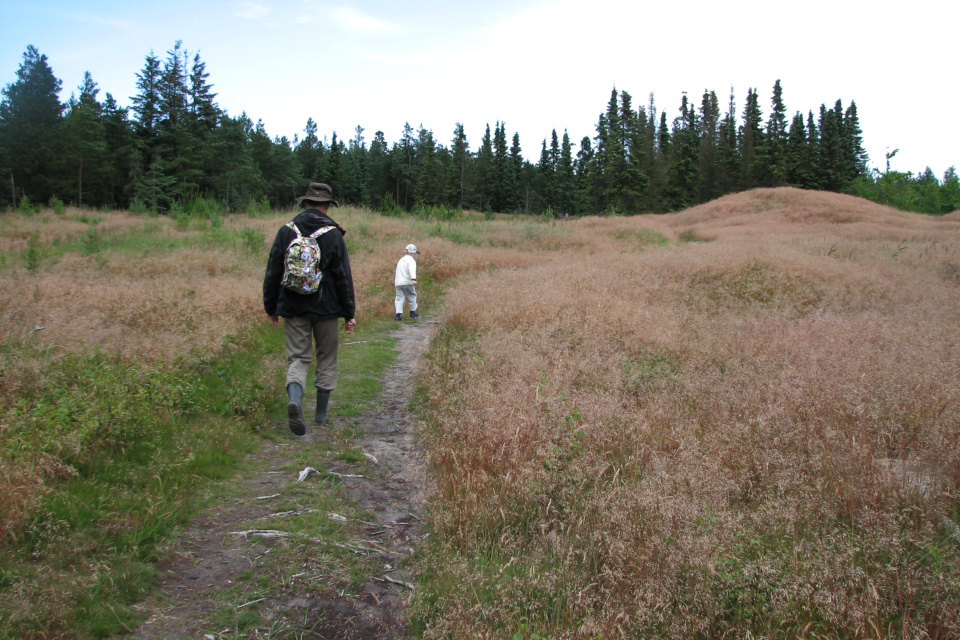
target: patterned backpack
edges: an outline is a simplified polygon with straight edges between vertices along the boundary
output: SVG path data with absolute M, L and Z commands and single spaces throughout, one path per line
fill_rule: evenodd
M 291 221 L 285 225 L 295 232 L 296 236 L 287 247 L 284 259 L 284 272 L 281 284 L 286 288 L 299 294 L 306 295 L 314 293 L 318 291 L 322 278 L 320 267 L 321 250 L 317 238 L 336 227 L 331 226 L 321 227 L 308 236 L 303 236 L 297 226 Z

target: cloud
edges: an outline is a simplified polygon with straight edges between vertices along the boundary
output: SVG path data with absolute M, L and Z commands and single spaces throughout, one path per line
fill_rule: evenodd
M 255 3 L 247 1 L 241 2 L 241 10 L 236 15 L 241 18 L 252 20 L 258 20 L 263 18 L 271 12 L 271 9 Z
M 334 10 L 332 15 L 335 22 L 341 29 L 369 34 L 375 34 L 395 31 L 400 28 L 396 25 L 389 22 L 363 13 L 358 10 L 351 7 L 342 7 Z

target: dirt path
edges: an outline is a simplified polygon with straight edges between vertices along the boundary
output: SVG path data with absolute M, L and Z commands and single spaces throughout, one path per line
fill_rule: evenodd
M 407 409 L 419 356 L 428 347 L 435 324 L 422 321 L 400 325 L 390 333 L 397 339 L 398 359 L 383 378 L 383 391 L 378 408 L 356 420 L 335 419 L 331 429 L 310 425 L 306 437 L 294 437 L 285 424 L 273 426 L 280 438 L 263 440 L 259 450 L 250 457 L 247 470 L 213 490 L 223 497 L 192 521 L 158 565 L 161 575 L 156 596 L 140 606 L 149 617 L 131 636 L 142 640 L 188 638 L 396 639 L 407 636 L 405 605 L 413 580 L 409 568 L 410 558 L 422 536 L 423 510 L 430 487 L 416 436 L 417 420 Z M 333 493 L 342 511 L 349 506 L 350 518 L 328 510 Z M 298 482 L 304 462 L 318 471 Z M 348 441 L 350 451 L 363 453 L 344 460 L 342 443 Z M 277 527 L 280 522 L 296 521 L 297 526 Z M 331 402 L 331 415 L 335 415 L 335 394 Z

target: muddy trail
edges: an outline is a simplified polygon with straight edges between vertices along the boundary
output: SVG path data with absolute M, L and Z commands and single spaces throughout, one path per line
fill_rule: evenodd
M 336 418 L 335 392 L 331 400 L 332 425 L 323 428 L 312 424 L 313 405 L 305 399 L 304 411 L 309 427 L 306 436 L 296 438 L 284 423 L 269 426 L 276 437 L 264 438 L 236 476 L 213 487 L 211 505 L 200 512 L 162 554 L 157 592 L 140 606 L 146 618 L 129 637 L 142 640 L 192 638 L 289 638 L 322 640 L 393 639 L 408 637 L 406 603 L 415 585 L 410 566 L 423 532 L 423 512 L 429 489 L 425 461 L 416 436 L 417 420 L 408 410 L 414 376 L 421 354 L 427 349 L 436 324 L 424 320 L 404 323 L 391 331 L 399 354 L 382 380 L 382 393 L 375 409 L 355 419 Z

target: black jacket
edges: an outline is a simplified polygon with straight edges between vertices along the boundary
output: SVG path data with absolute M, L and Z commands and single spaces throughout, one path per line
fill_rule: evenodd
M 263 286 L 264 308 L 267 314 L 288 317 L 336 318 L 342 317 L 348 320 L 355 318 L 355 296 L 348 254 L 343 237 L 345 232 L 342 227 L 317 209 L 307 209 L 294 218 L 294 222 L 303 236 L 309 235 L 321 227 L 332 226 L 337 227 L 317 238 L 321 249 L 321 269 L 323 277 L 319 290 L 313 294 L 301 294 L 288 290 L 281 285 L 284 269 L 284 258 L 288 245 L 296 236 L 293 230 L 285 226 L 280 228 L 270 251 Z

